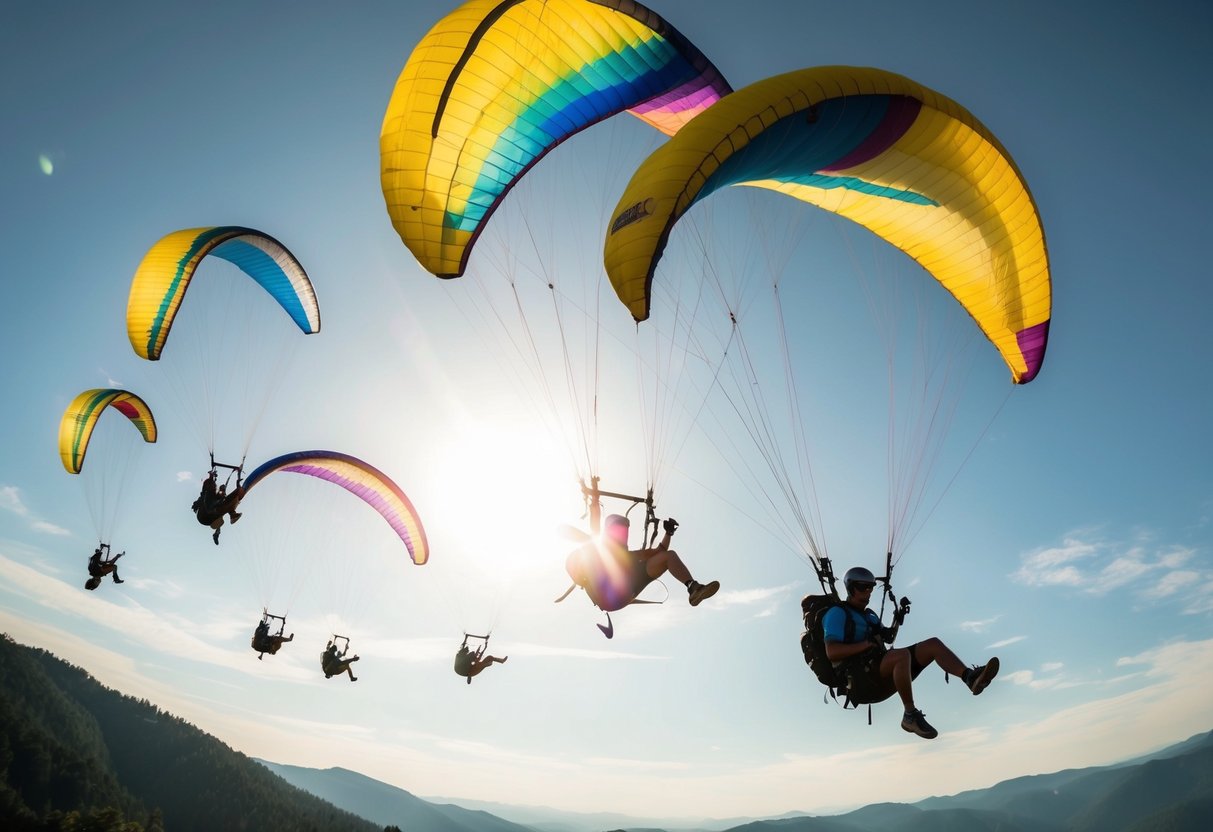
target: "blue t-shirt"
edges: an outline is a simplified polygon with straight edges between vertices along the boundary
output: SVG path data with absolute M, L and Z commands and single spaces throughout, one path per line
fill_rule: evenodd
M 829 609 L 822 620 L 825 642 L 858 643 L 869 639 L 870 631 L 878 632 L 881 628 L 879 617 L 870 608 L 862 613 L 846 604 L 842 604 Z M 846 639 L 846 620 L 848 616 L 853 620 L 854 633 L 852 638 Z

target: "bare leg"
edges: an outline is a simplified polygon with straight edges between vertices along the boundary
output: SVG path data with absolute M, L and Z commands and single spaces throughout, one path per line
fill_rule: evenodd
M 905 648 L 897 648 L 889 651 L 882 659 L 879 670 L 880 674 L 887 678 L 891 678 L 907 712 L 915 710 L 912 691 L 912 679 L 909 649 Z
M 674 550 L 661 551 L 657 550 L 648 550 L 653 553 L 645 558 L 647 576 L 654 579 L 659 577 L 667 571 L 677 580 L 684 584 L 693 579 L 689 570 Z
M 967 668 L 961 660 L 938 638 L 932 637 L 916 644 L 916 655 L 919 663 L 925 667 L 934 662 L 947 673 L 958 677 L 962 677 Z

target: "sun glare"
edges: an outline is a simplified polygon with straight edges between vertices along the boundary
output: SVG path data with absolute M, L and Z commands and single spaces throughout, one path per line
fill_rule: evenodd
M 425 523 L 444 539 L 431 544 L 452 546 L 459 560 L 484 568 L 489 575 L 511 576 L 563 562 L 563 554 L 571 545 L 558 533 L 565 524 L 575 523 L 581 512 L 580 494 L 563 449 L 538 426 L 519 421 L 468 421 L 447 433 L 447 440 L 437 455 L 439 469 L 435 474 L 435 493 L 443 496 L 438 505 L 427 507 Z

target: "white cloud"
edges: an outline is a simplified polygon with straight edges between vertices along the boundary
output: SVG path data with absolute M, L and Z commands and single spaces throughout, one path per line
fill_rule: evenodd
M 40 520 L 33 520 L 30 525 L 33 530 L 43 533 L 59 536 L 71 536 L 71 532 L 68 530 L 48 522 Z
M 1049 662 L 1042 664 L 1041 669 L 1042 672 L 1053 672 L 1061 669 L 1065 664 L 1061 662 Z
M 713 606 L 721 607 L 760 604 L 785 595 L 795 587 L 792 583 L 780 586 L 765 588 L 760 588 L 725 591 L 719 592 L 712 601 Z
M 1079 538 L 1087 533 L 1074 533 L 1066 537 L 1061 546 L 1040 549 L 1022 556 L 1020 568 L 1011 576 L 1015 581 L 1031 586 L 1055 587 L 1060 586 L 1079 588 L 1087 594 L 1101 596 L 1126 588 L 1134 588 L 1138 597 L 1147 602 L 1177 601 L 1186 615 L 1213 611 L 1213 569 L 1196 564 L 1199 550 L 1176 545 L 1154 545 L 1151 534 L 1138 531 L 1132 544 L 1120 544 L 1103 540 L 1084 540 Z
M 1031 670 L 1021 670 L 1012 672 L 1008 674 L 1004 674 L 1000 678 L 1017 685 L 1030 685 L 1036 675 Z
M 70 536 L 71 532 L 63 528 L 33 516 L 21 497 L 20 489 L 16 486 L 4 485 L 0 487 L 0 507 L 28 520 L 30 528 L 36 532 L 61 536 Z
M 1061 546 L 1041 549 L 1024 556 L 1020 568 L 1013 576 L 1016 580 L 1029 585 L 1078 585 L 1082 580 L 1082 572 L 1072 563 L 1094 557 L 1098 552 L 1098 546 L 1071 538 L 1066 538 Z
M 980 633 L 985 631 L 1001 617 L 1001 615 L 987 619 L 961 622 L 960 627 L 964 631 Z
M 28 509 L 24 504 L 21 498 L 19 489 L 15 486 L 5 485 L 0 487 L 0 507 L 16 514 L 20 516 L 25 517 L 29 515 Z
M 1159 560 L 1159 564 L 1165 568 L 1176 569 L 1186 563 L 1194 557 L 1196 553 L 1193 548 L 1176 548 L 1172 551 L 1161 554 Z
M 87 598 L 88 603 L 82 603 L 84 593 L 74 582 L 70 584 L 0 555 L 0 585 L 4 590 L 19 593 L 27 599 L 58 609 L 67 611 L 97 627 L 106 629 L 138 643 L 148 649 L 185 659 L 243 671 L 248 669 L 245 654 L 215 646 L 208 641 L 197 637 L 193 623 L 183 620 L 175 624 L 169 616 L 152 612 L 128 596 L 114 596 L 119 600 L 112 600 L 99 592 Z
M 1183 609 L 1183 613 L 1188 615 L 1213 612 L 1213 577 L 1207 577 L 1204 582 L 1194 587 Z
M 986 649 L 996 649 L 1025 640 L 1027 636 L 1021 636 L 1012 637 L 998 641 L 986 646 Z
M 176 472 L 176 482 L 183 482 L 192 481 L 194 477 L 191 471 L 185 470 Z
M 689 768 L 688 764 L 682 762 L 645 759 L 634 759 L 599 757 L 592 757 L 585 760 L 586 765 L 603 768 L 617 768 L 641 771 L 683 771 Z
M 1197 582 L 1200 577 L 1199 573 L 1188 570 L 1177 570 L 1161 577 L 1156 584 L 1143 592 L 1144 596 L 1151 599 L 1159 599 L 1173 596 L 1187 584 Z
M 721 591 L 709 602 L 712 608 L 719 609 L 748 606 L 762 606 L 750 617 L 755 618 L 768 618 L 779 612 L 780 603 L 791 592 L 795 590 L 796 584 L 787 584 L 774 587 Z

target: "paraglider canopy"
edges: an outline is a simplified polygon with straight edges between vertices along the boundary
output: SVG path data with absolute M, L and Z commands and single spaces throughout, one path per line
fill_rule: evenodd
M 555 146 L 585 128 L 626 110 L 669 135 L 731 90 L 712 63 L 669 23 L 639 3 L 587 0 L 470 0 L 438 22 L 416 46 L 400 75 L 385 114 L 380 139 L 382 191 L 394 228 L 422 266 L 444 279 L 462 275 L 476 237 L 513 184 Z
M 87 390 L 76 396 L 66 409 L 61 420 L 59 432 L 59 453 L 64 466 L 69 473 L 77 474 L 81 471 L 91 436 L 101 414 L 111 407 L 129 419 L 148 444 L 156 442 L 157 430 L 154 418 L 150 409 L 142 399 L 129 391 L 108 388 Z
M 878 69 L 836 66 L 806 69 L 766 79 L 732 94 L 699 116 L 653 154 L 638 168 L 612 216 L 603 257 L 615 292 L 638 322 L 648 318 L 653 277 L 674 224 L 698 201 L 728 185 L 746 185 L 778 191 L 856 221 L 914 258 L 958 300 L 1001 354 L 1017 384 L 1030 382 L 1041 369 L 1048 334 L 1051 304 L 1049 267 L 1043 232 L 1034 201 L 1014 161 L 990 131 L 959 104 L 904 77 Z

